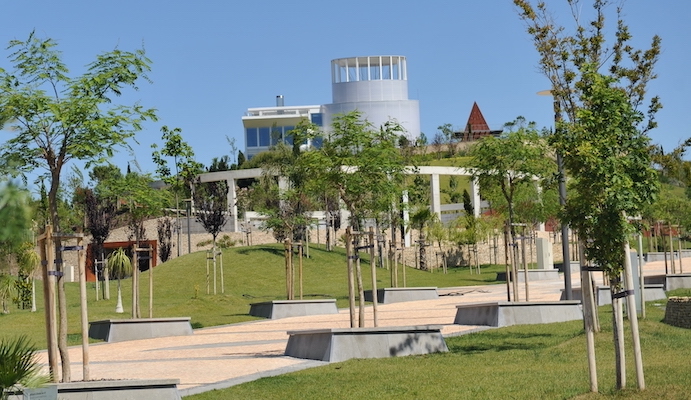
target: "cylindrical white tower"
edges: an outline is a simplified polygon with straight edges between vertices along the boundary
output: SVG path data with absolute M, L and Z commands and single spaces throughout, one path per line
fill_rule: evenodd
M 406 131 L 406 136 L 412 140 L 420 136 L 419 104 L 417 100 L 408 100 L 408 87 L 407 80 L 408 74 L 406 58 L 402 56 L 366 56 L 336 59 L 331 61 L 332 87 L 332 104 L 324 105 L 324 126 L 328 131 L 334 115 L 347 113 L 356 110 L 360 111 L 366 119 L 377 128 L 390 120 L 396 120 Z

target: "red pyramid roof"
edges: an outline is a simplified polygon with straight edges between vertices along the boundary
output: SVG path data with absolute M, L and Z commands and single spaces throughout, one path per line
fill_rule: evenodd
M 476 102 L 474 102 L 471 112 L 466 125 L 465 132 L 472 133 L 475 135 L 485 133 L 483 134 L 487 134 L 491 131 L 480 109 Z

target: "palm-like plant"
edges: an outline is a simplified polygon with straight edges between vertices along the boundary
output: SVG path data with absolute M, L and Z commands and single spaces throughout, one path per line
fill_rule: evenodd
M 2 303 L 2 313 L 8 314 L 9 312 L 8 303 L 12 298 L 16 296 L 17 292 L 16 283 L 16 279 L 14 276 L 7 274 L 0 274 L 0 303 Z
M 32 306 L 31 311 L 36 312 L 35 289 L 35 282 L 34 275 L 40 263 L 40 257 L 36 252 L 34 247 L 35 245 L 33 241 L 29 242 L 25 242 L 20 249 L 17 259 L 19 267 L 23 274 L 31 280 L 32 288 L 31 286 L 32 295 L 31 304 Z
M 119 248 L 109 255 L 107 259 L 107 265 L 111 273 L 118 277 L 118 298 L 116 308 L 116 313 L 123 313 L 121 290 L 121 278 L 132 273 L 132 264 L 129 258 L 123 248 Z
M 18 338 L 5 340 L 0 340 L 0 399 L 7 399 L 11 390 L 16 389 L 18 385 L 29 387 L 34 387 L 39 386 L 49 381 L 48 377 L 40 374 L 39 367 L 35 359 L 35 348 L 28 340 L 26 336 L 19 336 Z

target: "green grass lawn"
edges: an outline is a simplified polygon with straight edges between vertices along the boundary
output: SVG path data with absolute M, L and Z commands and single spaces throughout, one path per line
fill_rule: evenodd
M 647 303 L 647 319 L 639 321 L 647 387 L 643 393 L 633 389 L 636 385 L 633 357 L 630 351 L 630 331 L 627 330 L 627 380 L 629 389 L 619 392 L 614 389 L 614 359 L 612 339 L 610 306 L 601 307 L 599 313 L 603 331 L 596 335 L 596 349 L 600 394 L 590 394 L 582 321 L 542 325 L 515 326 L 446 339 L 449 349 L 448 353 L 385 359 L 352 360 L 251 382 L 225 389 L 188 397 L 192 400 L 229 399 L 365 399 L 588 399 L 611 398 L 644 399 L 691 399 L 691 331 L 662 324 L 664 301 Z M 680 295 L 691 295 L 691 289 L 674 293 Z
M 220 274 L 217 281 L 217 295 L 213 295 L 213 282 L 211 286 L 211 294 L 206 295 L 206 252 L 199 252 L 177 258 L 154 268 L 154 317 L 190 317 L 194 328 L 234 323 L 257 319 L 248 315 L 250 303 L 280 299 L 285 299 L 285 267 L 282 244 L 272 244 L 227 249 L 223 251 L 223 262 L 226 293 L 221 294 Z M 344 249 L 338 248 L 332 252 L 325 251 L 322 246 L 311 246 L 310 258 L 304 260 L 304 299 L 336 298 L 338 307 L 348 307 L 346 266 Z M 0 337 L 14 336 L 24 334 L 39 348 L 46 348 L 42 290 L 42 282 L 37 280 L 37 313 L 13 308 L 10 314 L 0 314 Z M 407 285 L 443 287 L 477 285 L 496 283 L 496 272 L 505 270 L 503 266 L 491 266 L 483 269 L 483 274 L 470 274 L 468 268 L 451 268 L 446 275 L 437 270 L 433 273 L 407 268 Z M 124 314 L 115 313 L 117 294 L 117 281 L 111 281 L 110 300 L 95 300 L 95 283 L 88 283 L 88 309 L 90 321 L 131 317 L 131 279 L 122 280 Z M 68 296 L 68 341 L 70 345 L 81 344 L 79 300 L 79 283 L 67 283 L 66 288 Z M 141 315 L 148 318 L 149 290 L 149 272 L 141 274 Z M 378 287 L 390 287 L 390 273 L 384 269 L 378 269 Z M 364 257 L 362 262 L 364 287 L 371 288 L 368 257 Z

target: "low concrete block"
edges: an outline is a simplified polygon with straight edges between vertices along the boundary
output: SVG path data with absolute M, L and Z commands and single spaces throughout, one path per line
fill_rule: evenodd
M 377 290 L 377 299 L 378 303 L 385 304 L 401 302 L 412 301 L 435 299 L 439 297 L 436 287 L 407 287 L 405 288 L 385 288 Z M 364 295 L 365 301 L 373 302 L 372 290 L 365 290 Z
M 668 299 L 664 290 L 664 285 L 660 284 L 654 285 L 656 284 L 645 284 L 644 287 L 644 299 L 646 302 L 649 301 L 661 300 Z
M 691 274 L 688 274 L 669 274 L 666 276 L 665 289 L 668 291 L 685 288 L 691 288 Z
M 651 301 L 665 299 L 667 298 L 664 290 L 664 286 L 660 284 L 659 285 L 653 284 L 646 284 L 644 287 L 644 301 Z M 609 287 L 605 286 L 598 286 L 598 301 L 597 305 L 599 306 L 611 304 L 611 292 Z M 573 300 L 578 300 L 582 301 L 582 292 L 580 287 L 574 287 L 572 290 L 572 294 Z M 560 300 L 566 300 L 563 288 Z
M 441 326 L 426 326 L 393 327 L 379 328 L 355 328 L 288 331 L 289 339 L 286 349 L 285 355 L 294 357 L 331 362 L 339 362 L 354 358 L 384 358 L 401 356 L 425 354 L 449 351 L 441 333 Z
M 597 301 L 597 305 L 600 306 L 604 305 L 611 304 L 611 292 L 609 286 L 598 286 L 597 291 L 598 295 L 596 299 Z M 581 287 L 572 287 L 572 300 L 582 301 L 583 300 Z M 560 300 L 567 300 L 563 289 L 562 288 Z
M 528 278 L 529 282 L 534 281 L 551 280 L 555 280 L 559 279 L 559 269 L 528 269 Z M 518 282 L 525 282 L 525 274 L 524 270 L 519 270 L 517 276 L 518 274 Z M 506 272 L 497 272 L 497 281 L 506 281 Z
M 573 301 L 543 302 L 500 302 L 474 303 L 458 305 L 454 323 L 461 325 L 484 325 L 498 327 L 525 324 L 538 324 L 560 322 L 582 319 L 582 312 L 579 301 Z
M 279 300 L 250 304 L 250 315 L 264 318 L 275 319 L 299 316 L 330 314 L 337 314 L 338 312 L 335 299 L 319 299 L 317 300 Z
M 99 339 L 109 342 L 116 342 L 160 337 L 192 335 L 193 331 L 190 321 L 190 317 L 181 317 L 179 318 L 151 318 L 129 319 L 113 319 L 90 322 L 89 333 L 89 338 Z
M 646 262 L 657 261 L 664 261 L 665 259 L 670 260 L 670 253 L 660 252 L 649 252 L 644 254 L 644 259 Z M 691 250 L 682 250 L 682 257 L 691 257 Z M 679 258 L 679 251 L 674 251 L 674 256 L 676 262 Z
M 180 383 L 178 379 L 154 379 L 150 380 L 108 380 L 49 384 L 45 387 L 54 394 L 57 386 L 57 398 L 63 400 L 117 400 L 121 399 L 136 400 L 177 400 L 182 399 L 176 386 Z M 20 393 L 10 395 L 9 399 L 14 400 L 20 400 L 25 397 Z M 49 397 L 41 397 L 39 393 L 36 398 L 51 398 Z M 33 394 L 30 398 L 34 398 Z

